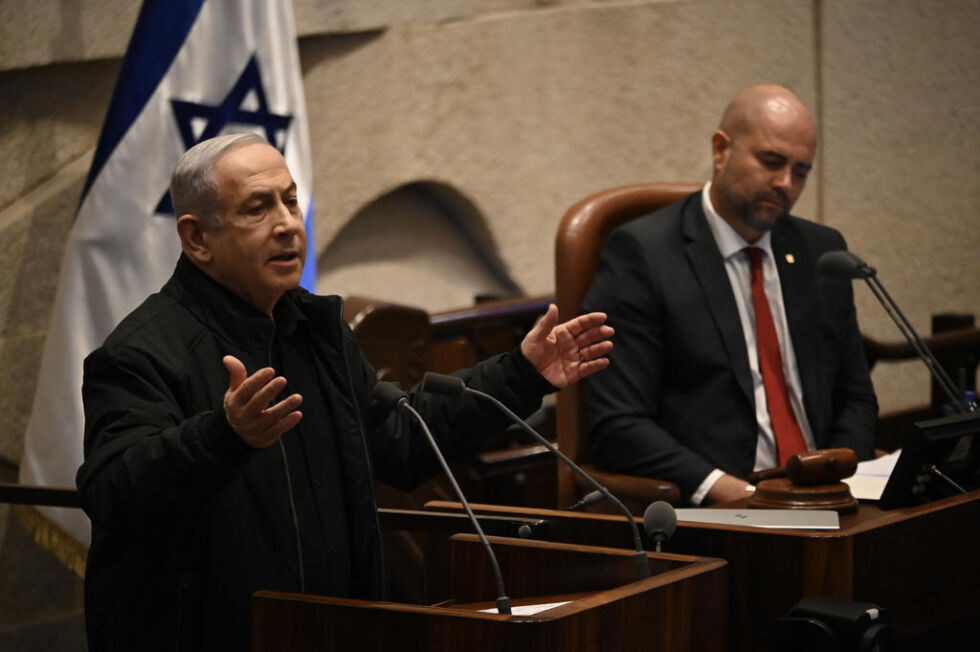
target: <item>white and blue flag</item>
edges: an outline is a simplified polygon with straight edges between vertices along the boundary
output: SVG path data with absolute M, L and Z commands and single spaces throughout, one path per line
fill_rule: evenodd
M 178 157 L 197 142 L 220 134 L 256 131 L 282 152 L 296 182 L 300 205 L 304 210 L 309 244 L 302 284 L 312 291 L 315 279 L 311 164 L 304 96 L 290 0 L 145 0 L 124 60 L 62 261 L 53 312 L 44 351 L 20 469 L 22 483 L 46 486 L 71 486 L 82 459 L 83 415 L 81 401 L 82 361 L 87 354 L 99 345 L 120 320 L 169 279 L 181 251 L 168 187 L 170 172 Z M 39 540 L 77 570 L 89 538 L 89 522 L 78 509 L 38 508 L 45 518 L 21 509 L 22 519 Z M 58 543 L 66 533 L 72 541 Z

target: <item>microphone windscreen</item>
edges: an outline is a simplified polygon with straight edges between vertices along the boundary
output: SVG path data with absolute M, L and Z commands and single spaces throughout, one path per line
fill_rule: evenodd
M 421 388 L 423 392 L 442 395 L 454 398 L 461 397 L 466 388 L 463 380 L 457 377 L 429 372 L 425 372 Z
M 395 408 L 399 401 L 403 399 L 407 400 L 407 393 L 393 383 L 385 381 L 380 381 L 373 387 L 371 396 L 372 400 L 383 407 L 386 412 L 390 412 Z
M 657 535 L 662 535 L 665 539 L 669 539 L 673 534 L 676 528 L 676 513 L 674 507 L 665 501 L 660 500 L 652 503 L 646 508 L 643 518 L 644 528 L 649 538 L 653 538 Z
M 862 278 L 872 275 L 873 271 L 861 258 L 845 250 L 825 252 L 818 260 L 817 267 L 820 272 L 828 276 L 851 279 Z

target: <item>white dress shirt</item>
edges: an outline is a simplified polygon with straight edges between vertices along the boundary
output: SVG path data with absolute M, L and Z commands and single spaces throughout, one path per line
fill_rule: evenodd
M 702 202 L 709 226 L 722 256 L 735 299 L 744 336 L 752 378 L 757 420 L 759 428 L 754 469 L 759 470 L 778 466 L 777 450 L 759 364 L 756 337 L 754 304 L 752 294 L 750 261 L 744 249 L 752 245 L 763 250 L 763 286 L 770 306 L 777 335 L 791 404 L 808 449 L 814 449 L 814 439 L 803 405 L 803 392 L 794 351 L 789 334 L 778 273 L 771 245 L 771 233 L 767 232 L 756 242 L 748 243 L 713 208 L 709 195 L 711 183 L 707 182 L 702 193 Z M 701 484 L 691 497 L 692 504 L 700 504 L 708 492 L 724 473 L 716 468 Z M 793 264 L 791 255 L 787 253 L 787 262 Z

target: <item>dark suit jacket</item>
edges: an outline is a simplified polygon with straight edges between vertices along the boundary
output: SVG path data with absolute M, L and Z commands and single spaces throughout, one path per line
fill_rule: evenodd
M 613 231 L 603 248 L 592 285 L 583 304 L 586 311 L 604 311 L 616 332 L 610 367 L 584 381 L 593 457 L 597 465 L 614 471 L 669 480 L 679 485 L 683 497 L 688 497 L 715 467 L 743 479 L 753 470 L 758 433 L 748 355 L 734 297 L 721 255 L 710 230 L 699 192 L 657 212 L 637 219 Z M 845 447 L 854 449 L 861 460 L 872 457 L 877 406 L 855 317 L 851 282 L 817 275 L 816 263 L 822 252 L 846 248 L 843 237 L 833 229 L 791 216 L 779 222 L 772 232 L 772 245 L 781 281 L 786 316 L 802 382 L 804 407 L 818 448 Z

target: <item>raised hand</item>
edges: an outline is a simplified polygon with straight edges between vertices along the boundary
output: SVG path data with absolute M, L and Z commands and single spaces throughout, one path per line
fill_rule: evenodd
M 263 368 L 249 376 L 243 363 L 234 356 L 227 355 L 222 360 L 229 372 L 229 385 L 223 400 L 223 406 L 227 421 L 238 435 L 253 448 L 265 448 L 273 443 L 286 432 L 298 424 L 303 414 L 297 410 L 303 400 L 301 394 L 293 394 L 274 405 L 269 405 L 286 386 L 287 382 L 283 376 L 276 376 L 272 368 Z
M 525 337 L 521 344 L 522 353 L 552 385 L 562 388 L 604 368 L 609 365 L 609 359 L 604 357 L 614 346 L 608 339 L 614 334 L 614 329 L 605 324 L 606 317 L 605 313 L 591 313 L 577 317 L 558 325 L 558 308 L 552 303 L 546 313 Z

